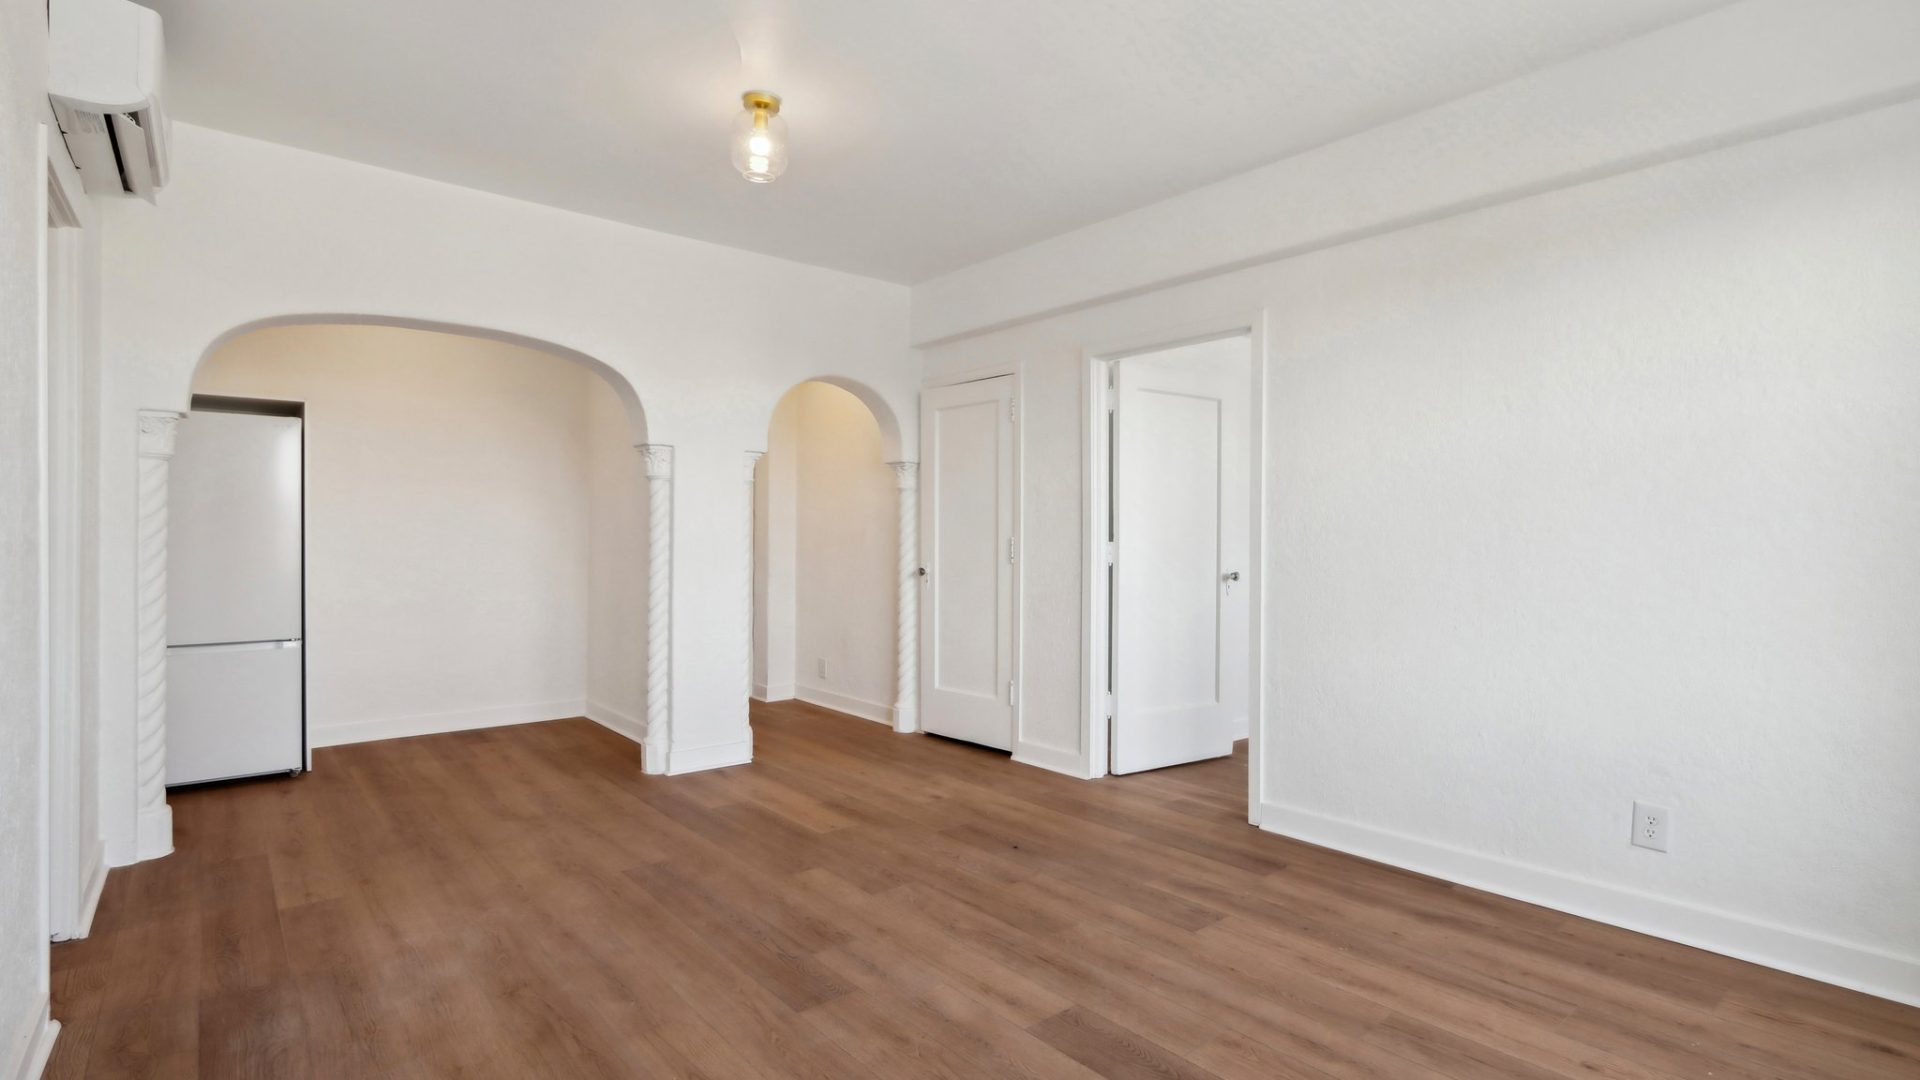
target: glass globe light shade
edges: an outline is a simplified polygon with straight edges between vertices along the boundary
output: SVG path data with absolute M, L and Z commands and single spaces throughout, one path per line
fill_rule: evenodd
M 748 94 L 744 99 L 748 104 L 734 121 L 732 143 L 732 162 L 744 178 L 755 183 L 769 183 L 785 171 L 788 161 L 786 122 L 778 115 L 778 99 L 767 95 Z

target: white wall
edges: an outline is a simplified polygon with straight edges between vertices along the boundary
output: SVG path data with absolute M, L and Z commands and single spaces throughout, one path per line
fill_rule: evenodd
M 585 398 L 588 482 L 589 494 L 588 619 L 587 716 L 637 740 L 644 736 L 645 711 L 647 568 L 647 484 L 640 454 L 634 448 L 639 441 L 616 393 L 600 378 L 588 376 Z
M 41 5 L 25 0 L 8 0 L 0 6 L 0 505 L 11 509 L 0 517 L 0 1075 L 12 1075 L 42 1029 L 47 989 L 42 906 L 44 830 L 38 799 L 42 783 L 40 525 L 39 441 L 41 248 L 45 227 L 44 193 L 46 173 L 39 125 L 45 110 L 45 23 Z
M 765 453 L 755 464 L 754 511 L 754 652 L 753 695 L 763 700 L 789 700 L 795 695 L 796 565 L 798 546 L 798 445 L 801 397 L 791 390 L 779 400 L 769 424 Z
M 1080 668 L 1057 655 L 1080 611 L 1083 350 L 1264 311 L 1268 460 L 1265 823 L 1266 827 L 1920 1003 L 1920 841 L 1920 563 L 1911 554 L 1920 523 L 1920 229 L 1920 105 L 1907 104 L 941 346 L 926 353 L 932 378 L 1007 365 L 1023 377 L 1026 736 L 1075 745 Z M 1673 850 L 1664 856 L 1628 846 L 1628 813 L 1635 798 L 1672 808 Z
M 696 242 L 182 124 L 174 129 L 174 179 L 155 206 L 121 199 L 103 207 L 102 328 L 102 707 L 106 836 L 116 864 L 135 858 L 132 742 L 135 419 L 139 408 L 184 408 L 194 367 L 215 341 L 239 328 L 289 316 L 339 315 L 477 328 L 557 346 L 603 364 L 644 411 L 649 440 L 674 447 L 671 696 L 674 723 L 668 768 L 683 771 L 745 760 L 751 753 L 743 690 L 748 654 L 749 508 L 741 472 L 744 452 L 764 447 L 767 418 L 781 394 L 797 381 L 826 374 L 857 381 L 898 418 L 893 437 L 912 445 L 917 368 L 905 340 L 906 292 L 902 287 Z
M 610 496 L 596 515 L 590 506 L 589 462 L 637 458 L 613 392 L 597 375 L 565 358 L 494 341 L 387 326 L 280 326 L 235 337 L 209 358 L 194 380 L 194 392 L 306 402 L 308 734 L 314 746 L 582 714 L 588 686 L 590 516 L 604 520 L 610 541 L 644 495 L 637 485 Z M 595 614 L 610 629 L 637 615 L 609 590 Z M 588 417 L 610 412 L 622 423 L 596 428 Z M 629 677 L 644 668 L 644 651 L 624 667 Z M 617 680 L 610 654 L 601 665 L 604 678 Z
M 890 722 L 895 680 L 895 576 L 898 534 L 897 493 L 892 472 L 886 466 L 879 432 L 867 407 L 847 391 L 814 381 L 795 388 L 799 411 L 794 647 L 797 696 L 883 722 Z
M 770 424 L 768 450 L 756 468 L 756 511 L 765 528 L 755 555 L 756 621 L 764 643 L 756 657 L 756 695 L 776 700 L 790 696 L 890 724 L 895 687 L 895 624 L 898 491 L 886 461 L 881 434 L 868 407 L 851 393 L 830 384 L 809 381 L 793 388 L 781 401 Z

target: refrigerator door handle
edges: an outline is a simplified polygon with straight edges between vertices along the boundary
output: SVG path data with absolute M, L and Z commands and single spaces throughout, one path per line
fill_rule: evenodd
M 274 649 L 296 648 L 302 644 L 302 638 L 257 641 L 235 642 L 201 643 L 169 646 L 169 651 L 256 651 Z

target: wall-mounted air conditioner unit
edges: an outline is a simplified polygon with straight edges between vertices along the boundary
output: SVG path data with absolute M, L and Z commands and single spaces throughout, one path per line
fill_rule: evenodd
M 150 201 L 168 177 L 168 121 L 161 107 L 160 93 L 163 65 L 161 19 L 157 13 L 125 0 L 52 0 L 49 29 L 49 98 L 69 151 L 80 171 L 84 190 L 91 194 L 135 194 Z

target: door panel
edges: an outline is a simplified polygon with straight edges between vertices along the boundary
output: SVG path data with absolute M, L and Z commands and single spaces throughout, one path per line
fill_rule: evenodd
M 1013 566 L 1014 478 L 1011 376 L 925 391 L 922 406 L 922 539 L 927 576 L 921 607 L 922 725 L 928 732 L 1004 749 L 1012 747 L 1013 611 Z
M 1111 771 L 1126 773 L 1230 754 L 1245 728 L 1247 615 L 1246 526 L 1245 363 L 1236 363 L 1230 340 L 1117 363 L 1112 456 L 1115 552 L 1112 593 L 1114 714 Z

